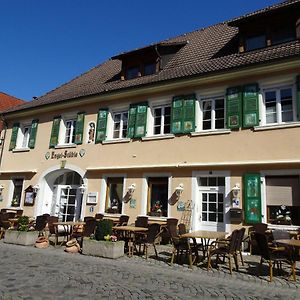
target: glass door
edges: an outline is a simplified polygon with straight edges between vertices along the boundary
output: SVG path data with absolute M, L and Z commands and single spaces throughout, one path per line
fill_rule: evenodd
M 198 225 L 198 230 L 209 230 L 214 231 L 223 230 L 225 227 L 225 205 L 224 201 L 225 195 L 225 177 L 200 177 L 199 180 L 199 200 L 196 218 Z

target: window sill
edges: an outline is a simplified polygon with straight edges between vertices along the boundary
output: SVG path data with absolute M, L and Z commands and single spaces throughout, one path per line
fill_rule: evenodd
M 18 152 L 29 152 L 30 150 L 30 148 L 17 148 L 12 150 L 13 153 Z
M 59 145 L 56 145 L 55 148 L 56 149 L 72 148 L 76 148 L 78 146 L 75 144 L 63 144 Z
M 152 136 L 142 137 L 142 141 L 158 140 L 167 139 L 171 139 L 175 137 L 175 135 L 171 134 L 166 134 L 164 135 L 156 135 Z
M 107 144 L 122 143 L 129 143 L 130 141 L 130 139 L 128 138 L 123 138 L 125 139 L 120 139 L 108 140 L 102 141 L 102 144 Z
M 231 129 L 221 129 L 219 130 L 214 130 L 204 131 L 194 132 L 190 133 L 191 137 L 198 136 L 216 135 L 227 134 L 231 133 Z
M 278 129 L 293 128 L 300 127 L 300 122 L 292 122 L 288 123 L 284 123 L 268 125 L 256 126 L 254 127 L 254 131 L 258 131 L 273 130 Z

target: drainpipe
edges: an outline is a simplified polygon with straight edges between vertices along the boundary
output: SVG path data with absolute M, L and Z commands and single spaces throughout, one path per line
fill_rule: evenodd
M 156 54 L 157 52 L 159 63 L 159 70 L 158 71 L 162 70 L 161 69 L 161 56 L 159 52 L 158 51 L 157 43 L 154 47 Z

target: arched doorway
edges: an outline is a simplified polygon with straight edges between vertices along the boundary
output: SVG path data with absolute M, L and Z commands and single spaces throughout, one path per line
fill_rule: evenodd
M 80 191 L 79 187 L 84 183 L 85 183 L 83 177 L 85 173 L 70 168 L 62 169 L 54 168 L 51 170 L 47 170 L 41 177 L 39 184 L 41 188 L 38 195 L 39 200 L 37 206 L 36 215 L 47 213 L 54 216 L 58 216 L 60 221 L 76 221 L 82 218 L 83 195 Z

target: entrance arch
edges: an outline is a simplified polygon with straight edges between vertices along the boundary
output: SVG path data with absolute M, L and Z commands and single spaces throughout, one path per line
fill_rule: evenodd
M 39 183 L 40 189 L 38 193 L 38 198 L 36 210 L 36 215 L 47 213 L 51 215 L 58 216 L 61 221 L 73 221 L 82 219 L 82 213 L 84 210 L 83 194 L 81 194 L 79 188 L 82 184 L 86 184 L 87 179 L 84 176 L 84 172 L 76 167 L 69 166 L 63 169 L 56 167 L 54 167 L 44 172 L 41 177 Z

